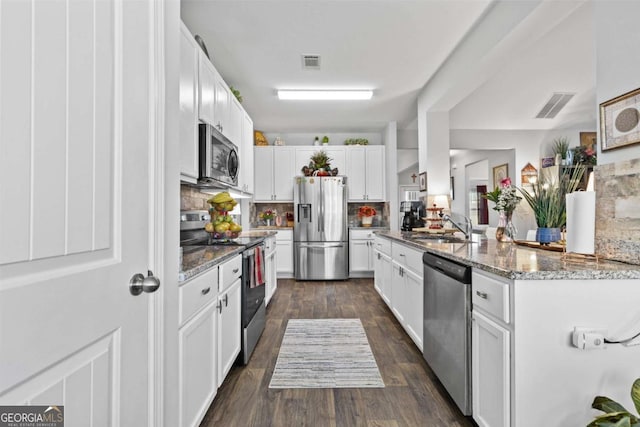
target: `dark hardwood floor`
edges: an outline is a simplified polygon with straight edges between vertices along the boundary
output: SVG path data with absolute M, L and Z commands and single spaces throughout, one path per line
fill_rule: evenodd
M 266 328 L 247 367 L 233 366 L 204 419 L 200 427 L 225 426 L 339 426 L 472 426 L 476 424 L 462 415 L 423 359 L 421 354 L 374 289 L 372 279 L 354 279 L 342 282 L 300 282 L 279 279 L 276 293 L 267 310 Z M 360 318 L 363 324 L 386 388 L 371 389 L 268 389 L 287 322 L 291 318 Z

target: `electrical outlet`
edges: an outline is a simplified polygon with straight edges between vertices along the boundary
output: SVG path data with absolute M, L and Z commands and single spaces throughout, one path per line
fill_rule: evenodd
M 576 347 L 583 350 L 602 349 L 606 348 L 605 339 L 607 333 L 607 329 L 602 329 L 582 327 L 575 327 L 572 336 L 572 344 Z

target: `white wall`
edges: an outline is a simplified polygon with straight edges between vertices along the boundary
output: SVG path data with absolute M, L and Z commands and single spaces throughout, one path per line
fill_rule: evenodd
M 598 104 L 640 87 L 640 57 L 637 53 L 640 42 L 637 19 L 640 14 L 640 1 L 594 1 L 596 60 L 596 95 Z M 598 142 L 598 164 L 612 163 L 635 158 L 640 158 L 640 145 L 629 146 L 611 151 L 602 152 Z
M 388 123 L 384 131 L 385 159 L 385 185 L 386 199 L 389 203 L 389 222 L 391 230 L 398 230 L 399 219 L 398 190 L 397 159 L 397 122 L 393 121 Z

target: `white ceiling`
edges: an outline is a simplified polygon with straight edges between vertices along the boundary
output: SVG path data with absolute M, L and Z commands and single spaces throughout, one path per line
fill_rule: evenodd
M 591 4 L 585 2 L 546 34 L 530 34 L 536 40 L 528 47 L 515 50 L 508 60 L 493 76 L 450 111 L 450 127 L 454 129 L 543 130 L 572 128 L 591 125 L 595 129 L 596 120 L 594 31 Z M 535 119 L 536 115 L 549 99 L 553 92 L 567 92 L 576 94 L 554 119 Z
M 244 99 L 243 105 L 253 118 L 255 128 L 270 132 L 336 131 L 349 132 L 381 129 L 390 121 L 399 121 L 400 128 L 416 117 L 416 99 L 419 91 L 489 4 L 489 0 L 377 0 L 372 1 L 332 0 L 264 0 L 260 1 L 182 0 L 182 19 L 190 30 L 204 39 L 213 62 L 227 83 L 240 90 Z M 321 102 L 279 101 L 275 90 L 291 88 L 374 88 L 374 96 L 371 101 Z M 321 55 L 321 71 L 302 70 L 301 57 L 304 53 Z
M 390 121 L 398 121 L 400 129 L 416 129 L 416 98 L 420 90 L 489 6 L 491 0 L 254 0 L 182 0 L 182 18 L 193 34 L 199 34 L 205 41 L 214 64 L 226 81 L 242 92 L 245 107 L 254 120 L 255 128 L 268 132 L 356 132 L 380 130 Z M 513 51 L 495 74 L 471 93 L 451 110 L 450 122 L 452 129 L 561 129 L 595 122 L 595 61 L 591 5 L 580 0 L 573 2 L 579 7 L 555 27 L 543 30 L 535 26 L 526 46 Z M 275 90 L 287 88 L 374 88 L 374 97 L 371 101 L 327 102 L 278 101 Z M 533 119 L 535 115 L 554 91 L 575 92 L 575 96 L 555 119 Z M 319 54 L 322 58 L 322 69 L 317 71 L 302 70 L 301 54 Z M 552 22 L 554 1 L 547 1 L 545 10 Z M 558 12 L 568 9 L 567 1 L 557 2 Z

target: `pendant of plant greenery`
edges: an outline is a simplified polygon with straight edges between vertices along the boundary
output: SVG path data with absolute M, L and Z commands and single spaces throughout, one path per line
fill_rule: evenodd
M 536 182 L 531 185 L 531 191 L 523 188 L 517 188 L 534 212 L 536 223 L 539 228 L 560 228 L 566 224 L 566 195 L 577 190 L 585 170 L 585 166 L 579 165 L 569 170 L 563 170 L 557 180 L 551 180 L 541 174 Z
M 601 396 L 597 396 L 592 403 L 592 408 L 605 412 L 605 414 L 597 416 L 587 427 L 640 427 L 640 417 L 631 413 L 619 403 L 607 397 Z M 640 415 L 640 377 L 634 381 L 631 390 L 631 397 L 636 410 Z

